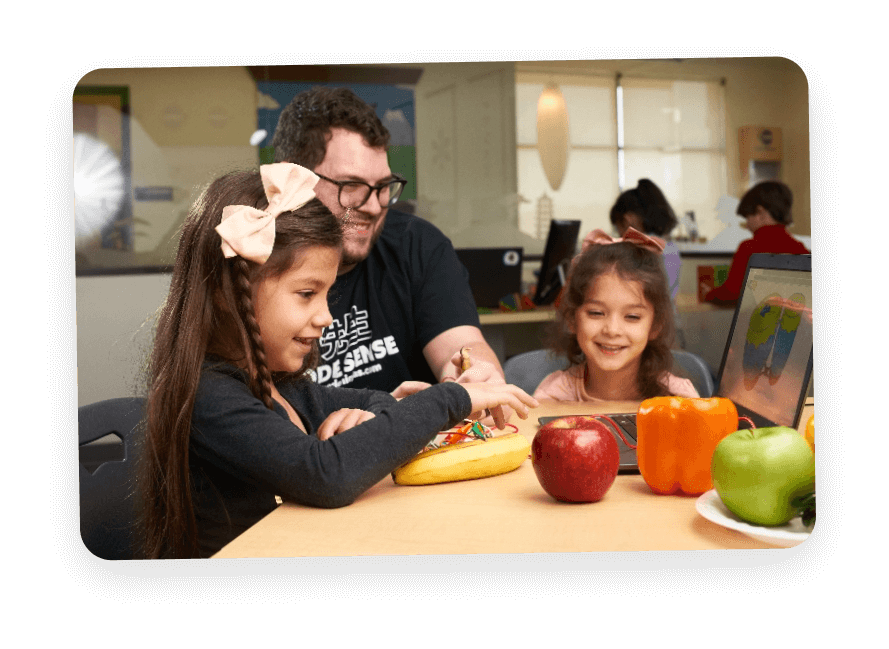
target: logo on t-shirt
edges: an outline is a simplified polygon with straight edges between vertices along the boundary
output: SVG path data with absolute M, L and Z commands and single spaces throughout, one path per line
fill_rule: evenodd
M 324 331 L 320 340 L 321 362 L 313 374 L 314 380 L 320 384 L 329 384 L 336 387 L 347 385 L 356 378 L 381 371 L 383 365 L 375 362 L 387 356 L 398 354 L 399 350 L 392 335 L 374 339 L 369 323 L 368 312 L 354 306 L 340 318 L 336 318 Z

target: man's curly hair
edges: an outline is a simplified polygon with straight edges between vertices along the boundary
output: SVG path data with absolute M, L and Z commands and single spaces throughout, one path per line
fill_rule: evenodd
M 369 146 L 387 148 L 390 135 L 372 107 L 347 88 L 334 88 L 317 86 L 295 96 L 281 113 L 272 141 L 275 162 L 291 162 L 313 170 L 323 161 L 332 128 L 340 127 L 359 133 Z

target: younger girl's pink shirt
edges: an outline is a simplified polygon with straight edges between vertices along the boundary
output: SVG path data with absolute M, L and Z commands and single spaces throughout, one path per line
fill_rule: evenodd
M 585 388 L 583 366 L 581 365 L 564 370 L 553 372 L 545 378 L 534 392 L 533 397 L 538 400 L 602 402 L 603 400 L 590 395 Z M 683 397 L 698 398 L 698 393 L 690 380 L 668 373 L 662 383 L 670 394 Z

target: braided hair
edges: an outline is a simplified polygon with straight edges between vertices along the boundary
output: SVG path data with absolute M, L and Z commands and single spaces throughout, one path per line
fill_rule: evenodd
M 247 366 L 248 384 L 252 393 L 263 401 L 267 408 L 273 409 L 272 386 L 272 377 L 267 364 L 265 349 L 260 330 L 254 311 L 249 262 L 239 257 L 233 257 L 229 263 L 231 267 L 229 275 L 233 284 L 239 318 L 244 326 L 238 328 L 241 339 L 241 346 L 245 351 L 245 359 Z
M 269 409 L 273 409 L 272 388 L 274 378 L 267 365 L 266 354 L 253 304 L 254 289 L 262 280 L 279 276 L 297 263 L 308 248 L 318 246 L 342 249 L 342 225 L 317 198 L 290 212 L 285 212 L 276 217 L 274 251 L 262 265 L 237 257 L 225 258 L 220 248 L 221 240 L 214 227 L 220 223 L 223 208 L 229 205 L 244 205 L 266 210 L 268 204 L 259 171 L 230 173 L 212 182 L 198 198 L 182 226 L 168 297 L 159 311 L 154 344 L 149 364 L 146 439 L 140 478 L 144 500 L 143 524 L 144 556 L 150 558 L 198 556 L 197 533 L 188 463 L 191 419 L 202 366 L 208 354 L 218 356 L 245 370 L 250 391 Z M 319 357 L 317 343 L 303 366 L 292 378 L 300 379 L 315 365 Z

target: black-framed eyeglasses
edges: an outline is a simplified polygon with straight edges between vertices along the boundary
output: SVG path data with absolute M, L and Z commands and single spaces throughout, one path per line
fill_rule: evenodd
M 372 192 L 376 192 L 378 201 L 382 207 L 390 207 L 398 200 L 407 183 L 406 179 L 397 175 L 392 179 L 375 186 L 361 181 L 338 181 L 316 173 L 318 177 L 333 184 L 338 187 L 338 201 L 343 208 L 357 209 L 363 206 L 370 197 Z

